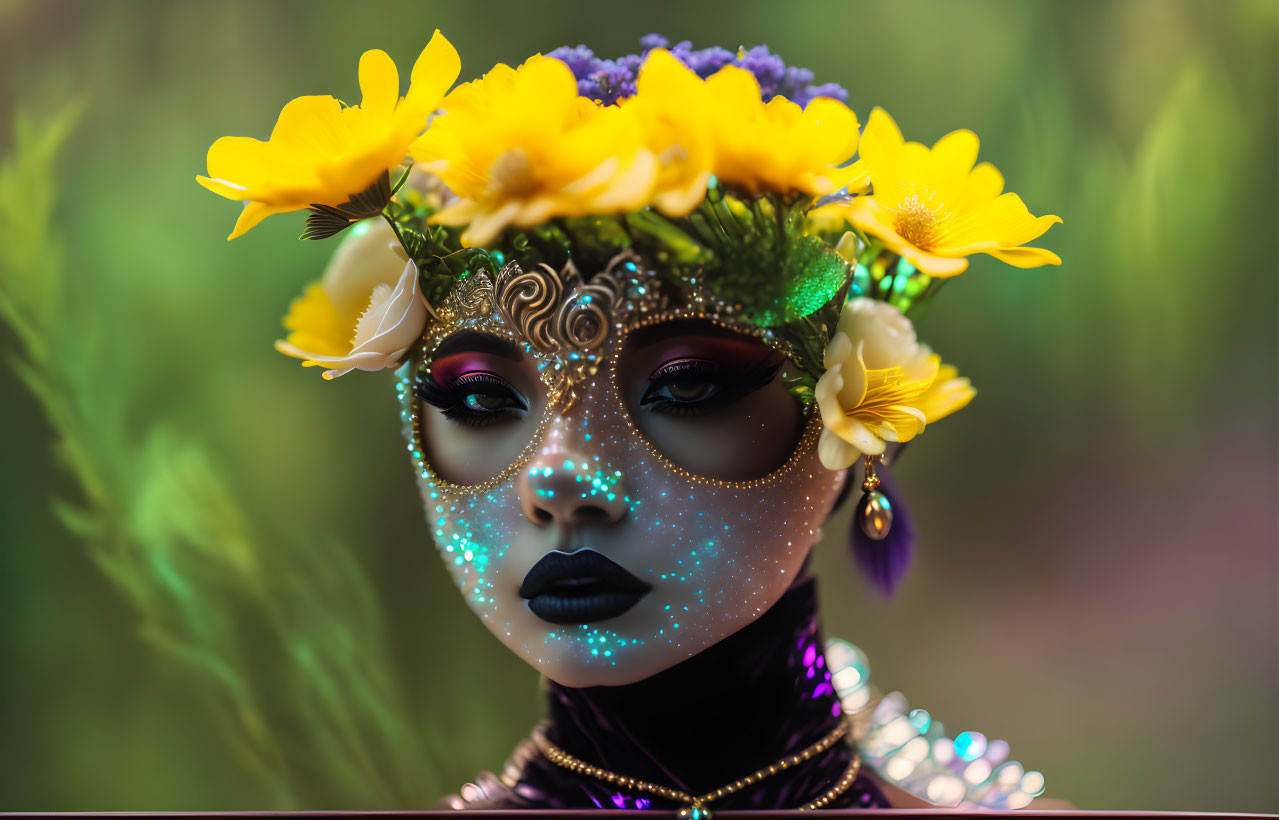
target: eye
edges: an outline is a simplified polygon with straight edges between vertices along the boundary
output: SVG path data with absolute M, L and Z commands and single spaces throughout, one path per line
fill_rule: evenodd
M 755 363 L 744 366 L 691 357 L 672 360 L 660 366 L 652 373 L 639 405 L 653 412 L 681 416 L 697 416 L 725 407 L 771 382 L 785 360 L 778 356 L 770 356 Z
M 486 372 L 469 372 L 459 376 L 447 385 L 441 385 L 428 375 L 416 387 L 415 394 L 419 399 L 440 409 L 445 418 L 456 423 L 474 427 L 484 427 L 521 418 L 528 412 L 529 404 L 515 387 L 497 374 Z
M 510 397 L 477 392 L 465 394 L 461 402 L 466 409 L 482 413 L 492 413 L 515 406 Z

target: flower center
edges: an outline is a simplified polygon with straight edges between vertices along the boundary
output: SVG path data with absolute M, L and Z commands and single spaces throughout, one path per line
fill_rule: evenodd
M 532 195 L 538 190 L 538 181 L 526 152 L 521 147 L 504 151 L 493 163 L 489 171 L 491 192 L 509 197 L 516 198 Z
M 903 200 L 897 214 L 894 224 L 894 228 L 898 234 L 915 246 L 928 251 L 936 239 L 937 217 L 933 210 L 922 203 L 917 195 L 912 194 Z

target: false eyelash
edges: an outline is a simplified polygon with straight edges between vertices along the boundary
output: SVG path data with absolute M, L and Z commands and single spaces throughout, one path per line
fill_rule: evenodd
M 440 409 L 446 409 L 454 404 L 452 392 L 441 385 L 429 375 L 421 378 L 414 387 L 414 396 L 419 399 Z
M 485 372 L 463 374 L 446 387 L 427 374 L 414 387 L 415 397 L 439 409 L 447 420 L 472 427 L 485 427 L 527 412 L 528 404 L 516 389 L 498 375 Z M 462 400 L 469 393 L 477 391 L 465 389 L 476 384 L 493 386 L 520 404 L 520 408 L 509 408 L 483 413 L 477 413 L 466 408 Z
M 655 412 L 684 417 L 703 415 L 737 401 L 771 383 L 785 362 L 784 357 L 772 361 L 770 355 L 744 368 L 728 366 L 706 359 L 682 359 L 660 367 L 650 376 L 650 383 L 640 404 Z M 717 383 L 722 389 L 702 401 L 683 402 L 665 397 L 649 397 L 652 391 L 698 375 L 719 376 Z

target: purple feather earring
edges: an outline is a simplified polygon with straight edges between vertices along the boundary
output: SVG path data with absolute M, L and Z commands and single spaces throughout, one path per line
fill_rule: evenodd
M 883 594 L 891 596 L 909 568 L 913 553 L 915 532 L 899 493 L 892 484 L 886 471 L 876 472 L 876 460 L 883 462 L 881 457 L 865 456 L 865 477 L 862 485 L 863 493 L 854 513 L 850 537 L 850 544 L 855 563 L 874 588 Z

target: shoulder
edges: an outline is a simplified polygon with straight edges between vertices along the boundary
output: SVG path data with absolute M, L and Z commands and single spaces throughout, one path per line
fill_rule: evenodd
M 531 739 L 524 739 L 517 745 L 499 775 L 488 771 L 480 772 L 475 781 L 464 784 L 457 794 L 447 796 L 440 801 L 439 808 L 453 810 L 500 810 L 554 807 L 544 801 L 544 796 L 530 787 L 520 785 L 530 764 L 538 759 L 538 753 Z
M 1019 762 L 1009 759 L 1010 747 L 1004 740 L 989 740 L 981 732 L 967 731 L 951 736 L 925 709 L 911 708 L 904 695 L 897 691 L 880 697 L 870 681 L 870 669 L 865 655 L 854 645 L 836 638 L 826 641 L 826 661 L 836 691 L 852 725 L 854 743 L 866 769 L 875 777 L 885 796 L 897 809 L 936 806 L 993 809 L 1025 808 L 1044 791 L 1044 776 L 1037 771 L 1028 771 Z

